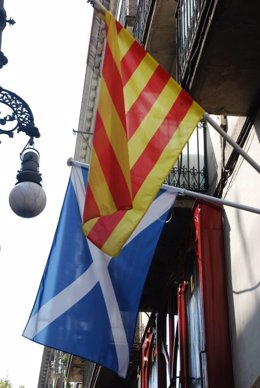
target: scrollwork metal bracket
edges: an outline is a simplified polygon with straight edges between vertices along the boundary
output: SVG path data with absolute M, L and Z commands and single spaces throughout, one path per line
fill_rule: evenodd
M 31 138 L 39 138 L 40 134 L 38 128 L 35 127 L 34 122 L 34 118 L 31 110 L 27 103 L 20 97 L 16 94 L 1 87 L 0 88 L 0 134 L 5 134 L 12 138 L 15 131 L 19 132 L 23 132 Z M 11 108 L 12 112 L 2 117 L 1 106 L 3 104 Z M 9 123 L 13 123 L 10 129 L 7 129 L 6 125 L 11 124 Z

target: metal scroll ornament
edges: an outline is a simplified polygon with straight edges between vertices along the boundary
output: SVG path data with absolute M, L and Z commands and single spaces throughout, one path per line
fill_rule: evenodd
M 35 127 L 34 122 L 34 118 L 31 110 L 27 103 L 20 97 L 16 94 L 1 87 L 0 88 L 0 134 L 5 134 L 12 138 L 15 131 L 19 132 L 23 132 L 31 138 L 31 139 L 40 137 L 39 129 Z

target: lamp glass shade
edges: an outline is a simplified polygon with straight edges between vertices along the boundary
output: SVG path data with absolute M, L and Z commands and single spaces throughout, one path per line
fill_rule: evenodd
M 26 218 L 30 218 L 38 216 L 44 209 L 46 204 L 46 195 L 42 187 L 38 184 L 34 182 L 26 181 L 27 182 L 22 182 L 15 185 L 11 192 L 9 196 L 9 202 L 10 206 L 14 213 L 21 217 Z

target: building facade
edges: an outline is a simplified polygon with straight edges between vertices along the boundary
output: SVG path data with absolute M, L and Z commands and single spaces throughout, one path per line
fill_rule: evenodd
M 101 367 L 75 357 L 52 353 L 52 357 L 67 360 L 62 365 L 63 371 L 60 379 L 47 368 L 51 365 L 50 349 L 44 349 L 38 388 L 75 386 L 85 388 L 131 387 L 146 388 L 192 387 L 207 388 L 260 388 L 260 268 L 259 261 L 260 241 L 259 237 L 260 219 L 258 214 L 228 206 L 223 206 L 185 196 L 179 196 L 174 205 L 171 216 L 162 233 L 146 283 L 140 307 L 140 314 L 127 378 L 123 380 Z M 256 162 L 260 163 L 260 115 L 259 111 L 260 61 L 260 38 L 258 2 L 253 0 L 245 7 L 244 1 L 210 0 L 125 0 L 112 0 L 104 4 L 151 54 L 182 86 Z M 166 183 L 255 208 L 259 207 L 259 173 L 242 157 L 206 122 L 201 122 L 168 178 Z M 94 13 L 87 60 L 86 75 L 74 159 L 88 163 L 91 148 L 105 36 L 103 21 Z

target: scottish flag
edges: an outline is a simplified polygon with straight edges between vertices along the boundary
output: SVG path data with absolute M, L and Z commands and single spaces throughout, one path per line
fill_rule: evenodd
M 159 237 L 169 211 L 177 195 L 162 189 L 141 222 L 118 256 L 114 258 L 107 255 L 86 239 L 82 231 L 82 216 L 85 197 L 85 190 L 87 178 L 87 169 L 73 166 L 58 224 L 49 256 L 30 317 L 24 331 L 23 336 L 43 345 L 75 355 L 104 366 L 112 370 L 122 377 L 126 377 L 129 361 L 129 357 L 134 337 L 136 322 L 140 300 L 146 278 Z

